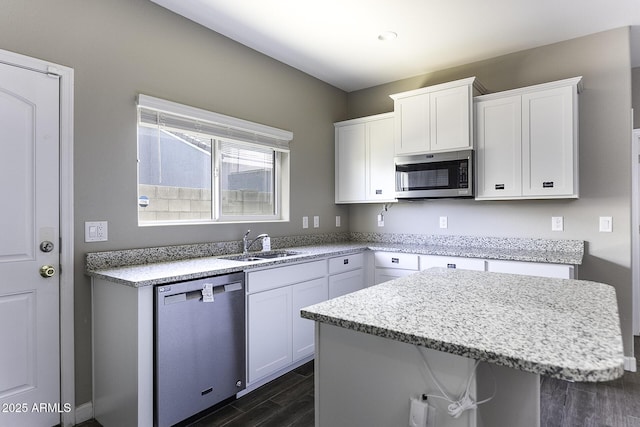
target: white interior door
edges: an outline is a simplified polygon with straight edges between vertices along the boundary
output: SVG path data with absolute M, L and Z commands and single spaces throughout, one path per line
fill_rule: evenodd
M 0 191 L 3 207 L 0 216 L 0 324 L 0 426 L 51 426 L 60 423 L 60 414 L 72 408 L 60 403 L 59 295 L 59 175 L 59 79 L 46 74 L 0 63 Z M 42 266 L 52 266 L 44 271 L 53 276 L 44 278 L 41 274 Z

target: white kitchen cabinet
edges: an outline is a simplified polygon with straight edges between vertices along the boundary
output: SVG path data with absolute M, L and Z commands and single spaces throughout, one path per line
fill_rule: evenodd
M 344 295 L 365 288 L 365 282 L 364 259 L 364 254 L 360 253 L 329 258 L 329 299 Z
M 328 299 L 327 264 L 326 259 L 247 272 L 247 341 L 248 385 L 286 368 L 296 361 L 313 354 L 313 324 L 300 318 L 300 308 Z
M 498 93 L 475 97 L 477 165 L 477 200 L 513 199 L 577 198 L 579 193 L 578 178 L 578 104 L 577 99 L 581 86 L 581 77 Z
M 378 284 L 415 273 L 419 270 L 419 256 L 415 254 L 402 253 L 384 252 L 380 251 L 374 253 L 374 284 Z
M 248 300 L 248 382 L 253 382 L 292 363 L 293 359 L 292 348 L 292 292 L 290 287 L 284 287 L 249 295 Z
M 522 196 L 522 169 L 521 165 L 522 151 L 521 137 L 522 131 L 522 119 L 521 96 L 512 96 L 503 98 L 480 101 L 476 97 L 476 126 L 477 136 L 476 140 L 477 168 L 477 199 L 486 198 L 514 198 Z
M 494 272 L 517 274 L 557 278 L 571 279 L 575 279 L 575 266 L 571 265 L 530 262 L 493 260 L 489 260 L 487 263 L 487 271 Z
M 314 330 L 314 322 L 310 320 L 300 317 L 300 310 L 305 307 L 322 302 L 327 300 L 328 290 L 328 283 L 326 277 L 319 278 L 291 286 L 292 296 L 292 342 L 293 362 L 314 354 L 315 345 Z
M 484 259 L 474 258 L 455 257 L 431 255 L 420 255 L 420 270 L 425 270 L 429 268 L 436 267 L 450 268 L 470 270 L 481 271 L 486 271 L 486 262 Z
M 376 268 L 374 275 L 374 284 L 379 284 L 388 281 L 407 276 L 416 272 L 418 270 L 408 270 L 388 268 Z
M 486 92 L 476 79 L 473 77 L 460 80 L 390 95 L 394 101 L 395 123 L 395 155 L 416 154 L 467 149 L 473 149 L 473 107 L 472 102 L 473 96 Z
M 393 155 L 394 122 L 393 112 L 335 123 L 335 203 L 357 203 L 390 202 L 395 201 L 395 185 Z
M 329 299 L 335 298 L 364 288 L 364 272 L 362 268 L 360 269 L 329 276 Z

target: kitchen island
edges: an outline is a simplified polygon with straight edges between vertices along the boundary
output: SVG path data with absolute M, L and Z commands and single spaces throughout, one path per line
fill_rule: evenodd
M 492 400 L 455 418 L 447 414 L 447 401 L 430 396 L 429 401 L 438 426 L 538 426 L 540 422 L 540 375 L 572 381 L 608 381 L 622 376 L 624 361 L 615 290 L 608 285 L 587 281 L 444 269 L 432 269 L 388 282 L 303 309 L 302 317 L 316 321 L 316 426 L 373 426 L 408 425 L 410 397 L 425 393 L 434 396 L 441 394 L 425 367 L 422 354 L 446 393 L 457 398 L 470 383 L 470 395 L 479 401 L 493 396 Z M 473 376 L 476 360 L 479 364 Z

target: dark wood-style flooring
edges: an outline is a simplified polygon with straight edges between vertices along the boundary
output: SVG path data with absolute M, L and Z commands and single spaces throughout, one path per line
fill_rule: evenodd
M 600 383 L 573 383 L 542 377 L 541 388 L 541 427 L 640 427 L 640 373 L 640 372 L 625 372 L 622 378 L 612 381 Z M 640 361 L 640 337 L 634 337 L 634 344 L 636 362 Z
M 640 427 L 640 372 L 625 372 L 623 377 L 613 381 L 601 383 L 573 383 L 543 377 L 541 383 L 541 427 Z M 313 363 L 311 362 L 238 399 L 233 401 L 202 418 L 189 424 L 190 427 L 314 427 L 314 396 Z M 640 360 L 640 338 L 635 336 L 636 360 Z M 99 423 L 93 420 L 78 425 L 84 427 L 100 427 Z

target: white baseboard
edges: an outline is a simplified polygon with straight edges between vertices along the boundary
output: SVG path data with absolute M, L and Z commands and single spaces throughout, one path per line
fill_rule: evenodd
M 77 424 L 87 421 L 93 418 L 94 414 L 92 403 L 91 401 L 76 407 L 75 413 L 76 423 Z
M 632 372 L 636 372 L 637 368 L 637 364 L 636 359 L 635 357 L 625 357 L 624 360 L 624 370 Z

